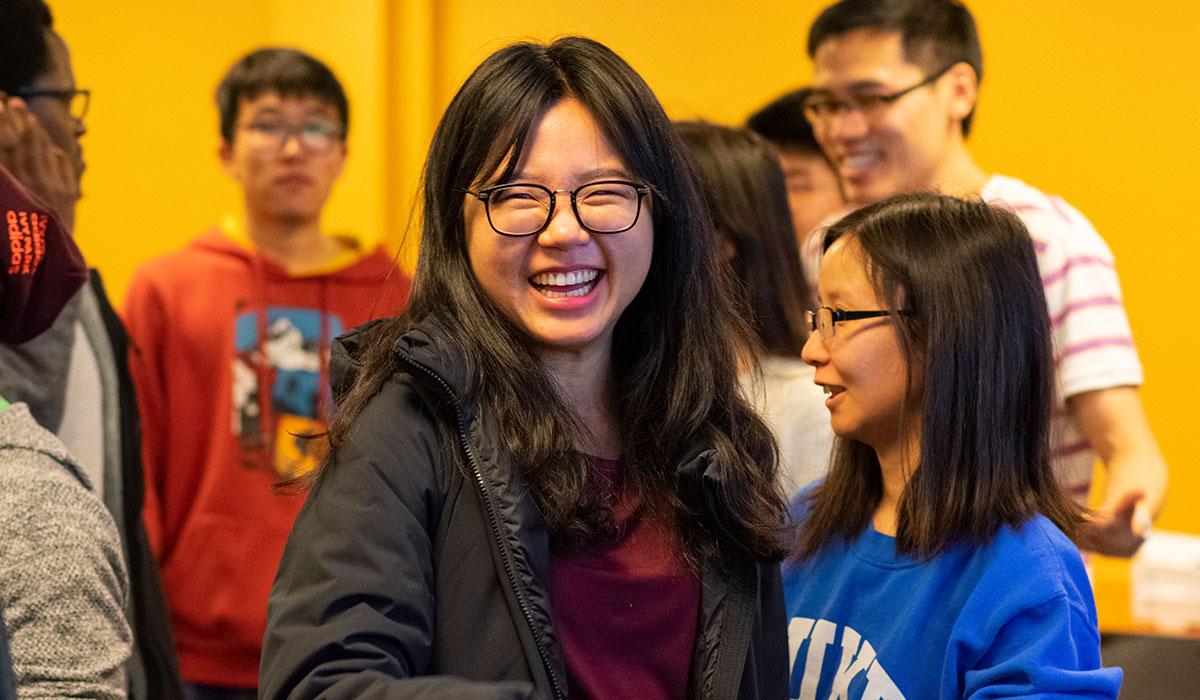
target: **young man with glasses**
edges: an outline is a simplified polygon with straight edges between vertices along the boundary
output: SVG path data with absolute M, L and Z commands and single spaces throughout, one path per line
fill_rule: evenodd
M 966 147 L 982 74 L 982 54 L 974 20 L 968 10 L 955 0 L 843 0 L 822 11 L 809 31 L 808 52 L 814 63 L 813 89 L 804 106 L 817 139 L 835 167 L 850 206 L 860 206 L 903 192 L 933 191 L 981 199 L 1014 211 L 1029 228 L 1037 253 L 1055 336 L 1060 406 L 1056 407 L 1052 450 L 1062 487 L 1079 500 L 1087 498 L 1094 461 L 1098 456 L 1109 470 L 1105 499 L 1091 521 L 1082 544 L 1101 553 L 1132 555 L 1164 501 L 1168 471 L 1147 421 L 1138 393 L 1142 372 L 1123 305 L 1112 253 L 1084 216 L 1057 197 L 1048 196 L 1018 180 L 985 172 L 974 160 Z M 820 252 L 817 245 L 806 250 L 806 270 L 815 271 Z
M 196 697 L 254 697 L 268 595 L 285 541 L 303 498 L 274 492 L 274 484 L 303 475 L 324 457 L 326 421 L 333 406 L 328 369 L 330 340 L 372 317 L 397 313 L 407 297 L 408 281 L 382 247 L 364 251 L 354 239 L 329 234 L 321 226 L 321 213 L 345 163 L 349 107 L 341 85 L 326 65 L 298 50 L 275 48 L 251 52 L 232 67 L 216 92 L 222 141 L 219 153 L 224 170 L 242 187 L 243 210 L 179 251 L 149 262 L 136 271 L 126 304 L 126 318 L 136 345 L 132 363 L 145 423 L 146 526 L 163 571 L 185 686 Z
M 104 502 L 117 526 L 130 581 L 129 605 L 125 611 L 133 636 L 133 654 L 124 669 L 130 698 L 178 698 L 179 684 L 169 622 L 158 571 L 147 545 L 141 518 L 143 482 L 137 404 L 126 358 L 128 338 L 106 295 L 99 274 L 92 269 L 89 280 L 48 329 L 29 342 L 0 345 L 0 396 L 26 404 L 39 424 L 58 435 L 85 474 L 93 492 Z M 75 211 L 84 167 L 81 139 L 90 92 L 77 87 L 68 46 L 54 29 L 51 12 L 42 0 L 0 0 L 0 164 L 55 213 L 68 233 L 74 234 Z M 64 651 L 72 652 L 80 640 L 63 636 Z

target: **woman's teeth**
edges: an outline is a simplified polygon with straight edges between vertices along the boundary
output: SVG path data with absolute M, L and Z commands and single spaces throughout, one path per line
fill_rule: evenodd
M 568 292 L 558 292 L 539 287 L 539 291 L 544 295 L 550 298 L 581 297 L 585 295 L 592 290 L 592 285 L 588 285 Z
M 579 297 L 584 296 L 594 289 L 600 275 L 600 271 L 595 269 L 582 269 L 568 272 L 554 272 L 540 273 L 531 277 L 530 282 L 540 293 L 549 298 Z
M 600 271 L 593 269 L 584 269 L 576 271 L 552 273 L 540 273 L 532 277 L 531 280 L 535 285 L 542 286 L 567 286 L 594 281 L 597 277 Z

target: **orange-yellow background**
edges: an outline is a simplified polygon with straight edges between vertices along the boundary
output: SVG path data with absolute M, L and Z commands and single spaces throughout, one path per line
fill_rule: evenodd
M 242 53 L 265 44 L 292 44 L 326 59 L 346 84 L 352 105 L 351 160 L 326 215 L 328 227 L 401 248 L 407 265 L 413 262 L 412 236 L 405 237 L 423 153 L 438 115 L 469 71 L 490 52 L 514 39 L 582 33 L 606 42 L 643 74 L 674 116 L 738 123 L 754 108 L 811 76 L 803 45 L 808 24 L 825 3 L 812 0 L 765 0 L 737 9 L 726 0 L 648 3 L 641 0 L 486 2 L 459 0 L 210 0 L 204 2 L 50 0 L 58 28 L 72 49 L 79 83 L 94 92 L 85 146 L 89 164 L 77 235 L 89 260 L 103 272 L 118 305 L 134 268 L 145 259 L 179 246 L 238 202 L 237 192 L 216 165 L 217 119 L 211 96 L 223 71 Z M 1159 527 L 1200 532 L 1200 477 L 1186 435 L 1200 428 L 1200 375 L 1193 363 L 1200 348 L 1200 238 L 1196 218 L 1200 140 L 1197 136 L 1200 5 L 1176 1 L 1144 4 L 1066 0 L 1042 3 L 978 0 L 969 2 L 982 28 L 986 73 L 972 147 L 984 167 L 1022 177 L 1048 191 L 1061 194 L 1089 216 L 1116 253 L 1129 311 L 1147 375 L 1143 398 L 1171 469 L 1171 494 Z

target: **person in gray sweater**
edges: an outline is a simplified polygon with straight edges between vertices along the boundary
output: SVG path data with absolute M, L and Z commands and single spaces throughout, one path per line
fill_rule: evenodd
M 8 640 L 10 668 L 0 668 L 0 678 L 14 679 L 18 698 L 58 698 L 65 697 L 126 698 L 126 663 L 131 655 L 132 637 L 125 613 L 130 589 L 120 541 L 112 515 L 91 488 L 87 477 L 59 439 L 36 423 L 25 403 L 10 404 L 0 396 L 0 623 Z M 48 207 L 25 189 L 4 167 L 0 165 L 0 343 L 21 343 L 44 331 L 87 279 L 87 270 L 78 248 Z
M 57 698 L 64 697 L 125 698 L 125 663 L 131 651 L 131 634 L 123 612 L 129 591 L 119 538 L 113 520 L 101 500 L 92 492 L 84 474 L 58 438 L 37 424 L 24 404 L 19 403 L 0 410 L 0 599 L 3 605 L 3 621 L 8 633 L 18 693 L 20 698 Z

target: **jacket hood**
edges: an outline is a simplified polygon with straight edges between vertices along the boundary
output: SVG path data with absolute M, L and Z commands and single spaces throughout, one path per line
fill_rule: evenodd
M 396 363 L 396 369 L 422 371 L 418 367 L 433 374 L 432 378 L 441 380 L 457 399 L 463 397 L 469 383 L 469 368 L 439 322 L 428 319 L 412 327 L 392 343 L 391 351 Z M 363 368 L 363 356 L 380 333 L 385 332 L 395 318 L 369 321 L 336 338 L 331 345 L 330 378 L 335 402 L 339 401 L 352 387 Z
M 5 409 L 0 411 L 0 450 L 27 450 L 42 454 L 60 463 L 88 489 L 92 491 L 92 484 L 63 444 L 55 435 L 42 427 L 34 419 L 25 403 L 16 403 Z
M 267 281 L 280 281 L 319 277 L 334 278 L 340 281 L 378 285 L 382 274 L 386 273 L 391 263 L 383 265 L 367 251 L 361 249 L 358 242 L 351 238 L 341 239 L 349 242 L 354 258 L 350 263 L 307 274 L 296 274 L 233 239 L 221 227 L 214 227 L 192 241 L 186 248 L 205 254 L 236 260 L 248 267 L 258 266 Z

